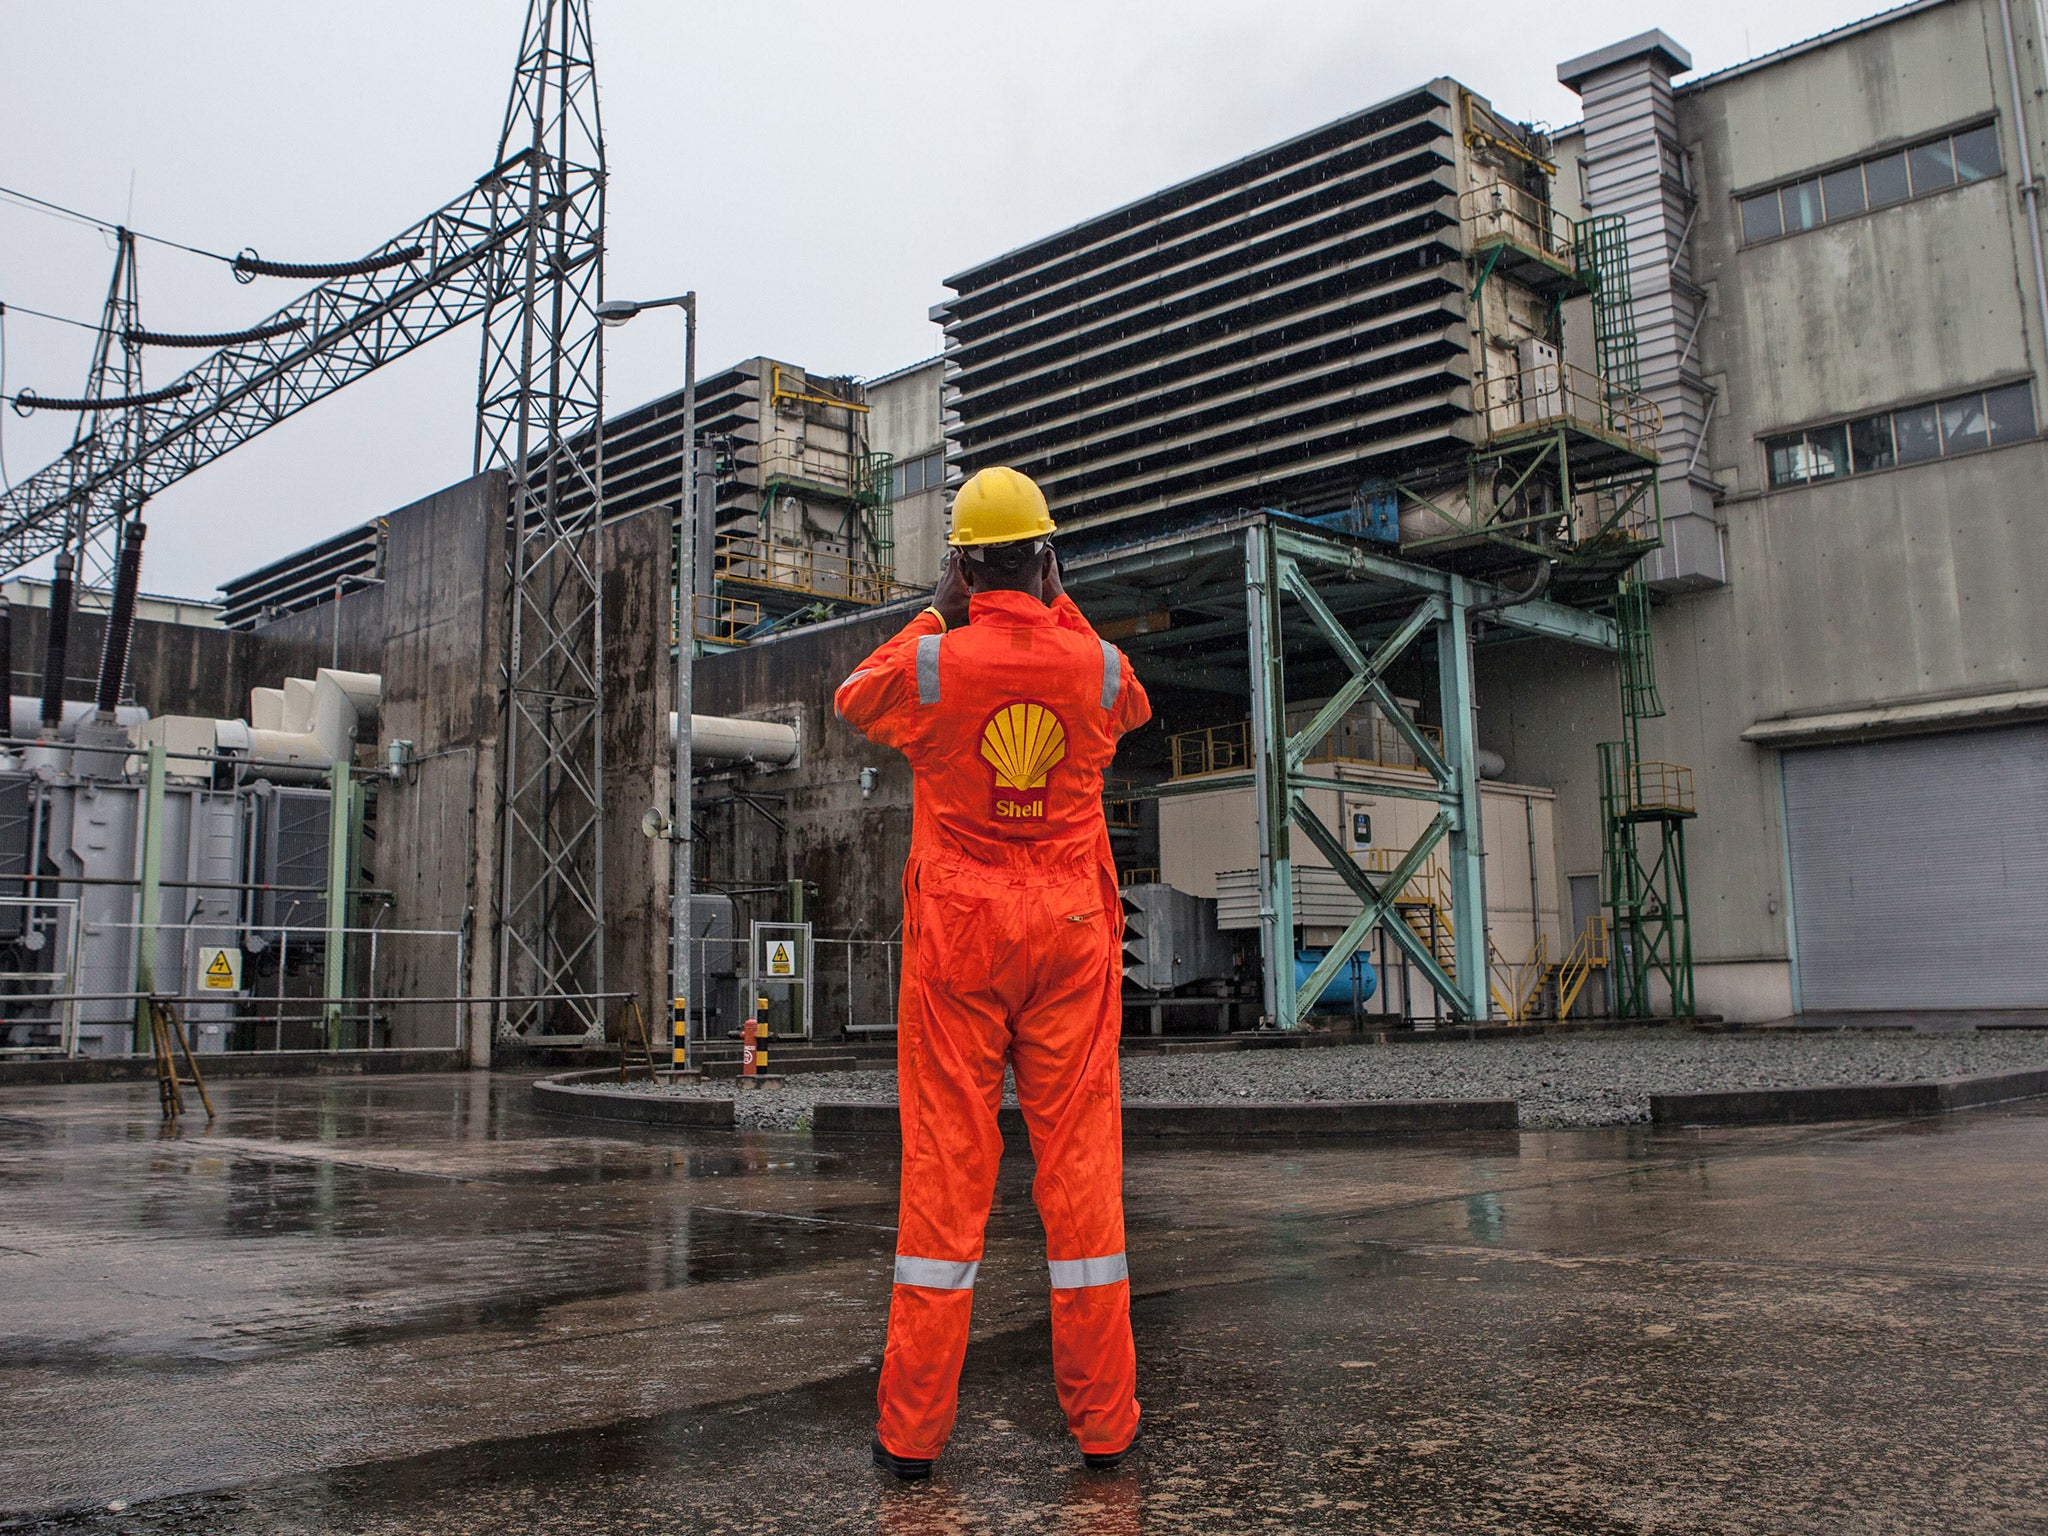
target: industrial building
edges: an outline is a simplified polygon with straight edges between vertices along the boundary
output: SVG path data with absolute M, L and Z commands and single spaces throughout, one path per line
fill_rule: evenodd
M 1687 81 L 1681 47 L 1655 33 L 1561 67 L 1587 106 L 1583 128 L 1558 139 L 1562 187 L 1628 219 L 1642 385 L 1660 407 L 1665 547 L 1647 563 L 1664 715 L 1643 725 L 1644 752 L 1691 765 L 1699 795 L 1688 844 L 1699 1008 L 1742 1020 L 1838 1009 L 2010 1008 L 2048 1005 L 2041 927 L 2048 876 L 2045 844 L 2043 621 L 2032 596 L 2048 573 L 2036 524 L 2044 464 L 2036 401 L 2048 306 L 2040 256 L 2038 173 L 2048 78 L 2039 8 L 1988 0 L 1910 4 L 1747 64 Z M 1612 718 L 1613 682 L 1562 649 L 1539 645 L 1480 677 L 1481 718 L 1515 773 L 1558 789 L 1560 862 L 1574 884 L 1601 868 L 1594 760 L 1583 744 Z
M 1442 78 L 954 274 L 936 307 L 942 354 L 869 380 L 758 356 L 600 422 L 592 390 L 550 396 L 544 452 L 490 447 L 514 420 L 486 393 L 477 477 L 226 583 L 219 607 L 140 599 L 114 695 L 90 667 L 108 601 L 64 598 L 69 640 L 51 641 L 49 584 L 10 583 L 16 732 L 0 773 L 0 936 L 39 996 L 74 981 L 70 1010 L 15 1009 L 0 1048 L 127 1050 L 139 998 L 221 948 L 236 951 L 236 1004 L 194 1002 L 214 1046 L 457 1044 L 478 1063 L 499 1043 L 594 1042 L 681 990 L 700 1038 L 718 1038 L 752 1005 L 746 925 L 804 922 L 821 949 L 801 1002 L 809 1033 L 889 1028 L 910 774 L 832 717 L 831 686 L 923 602 L 943 556 L 949 490 L 984 465 L 1014 464 L 1048 489 L 1070 587 L 1145 678 L 1157 719 L 1125 745 L 1108 811 L 1127 907 L 1128 1028 L 1289 1028 L 1350 1014 L 1393 1025 L 1616 1012 L 1770 1019 L 1800 1010 L 2048 1007 L 2039 914 L 2048 908 L 2048 651 L 2030 595 L 2041 576 L 2037 375 L 2048 337 L 2038 198 L 2044 58 L 2041 11 L 2002 0 L 1922 0 L 1734 68 L 1696 78 L 1681 43 L 1652 31 L 1559 65 L 1585 120 L 1545 131 Z M 693 742 L 694 895 L 682 925 L 669 898 L 675 744 Z M 33 558 L 70 482 L 40 476 L 9 493 L 8 553 Z M 428 305 L 467 280 L 453 256 L 411 288 L 345 272 L 366 306 Z M 670 727 L 678 646 L 696 656 L 689 735 Z M 695 568 L 683 567 L 690 413 L 697 429 Z M 425 246 L 400 239 L 362 271 L 412 270 Z M 251 348 L 223 367 L 302 367 Z
M 1162 698 L 1163 726 L 1126 746 L 1132 777 L 1168 786 L 1244 768 L 1254 751 L 1246 661 L 1203 675 L 1218 633 L 1243 643 L 1245 568 L 1220 545 L 1206 573 L 1186 544 L 1262 506 L 1356 536 L 1401 559 L 1517 587 L 1543 558 L 1551 597 L 1616 620 L 1621 656 L 1542 634 L 1474 650 L 1475 740 L 1523 817 L 1487 815 L 1481 844 L 1497 974 L 1492 1013 L 1618 1001 L 1583 943 L 1603 915 L 1651 960 L 1621 984 L 1632 1006 L 1697 1011 L 1748 1021 L 1808 1010 L 2044 1006 L 2043 700 L 2033 513 L 2042 471 L 2033 387 L 2044 335 L 2035 187 L 2044 69 L 2038 10 L 1986 0 L 1932 0 L 1696 80 L 1681 45 L 1654 32 L 1559 66 L 1586 104 L 1585 122 L 1546 138 L 1504 121 L 1477 95 L 1445 80 L 959 274 L 935 315 L 947 327 L 945 423 L 952 478 L 1005 461 L 1043 478 L 1069 536 L 1077 585 Z M 735 876 L 775 843 L 853 922 L 889 912 L 903 786 L 888 763 L 820 718 L 805 726 L 823 777 L 875 767 L 868 799 L 792 782 L 786 826 L 736 832 Z M 1130 876 L 1223 903 L 1222 925 L 1255 909 L 1257 820 L 1249 786 L 1128 807 L 1116 836 Z M 718 708 L 736 710 L 852 664 L 892 618 L 879 616 L 705 665 Z M 1310 753 L 1339 779 L 1412 773 L 1413 753 L 1378 705 L 1352 709 Z M 1325 849 L 1295 843 L 1297 942 L 1313 953 L 1360 907 Z M 1313 790 L 1319 816 L 1383 875 L 1414 833 L 1367 793 Z M 1430 991 L 1397 957 L 1378 1005 L 1425 1015 Z M 1414 668 L 1390 683 L 1438 731 L 1437 679 Z M 1149 540 L 1180 579 L 1136 590 L 1118 572 L 1145 559 Z M 1513 441 L 1530 427 L 1559 445 L 1535 472 Z

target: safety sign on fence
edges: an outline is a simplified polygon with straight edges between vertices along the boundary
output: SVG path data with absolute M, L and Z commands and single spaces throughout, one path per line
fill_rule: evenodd
M 215 991 L 237 992 L 241 990 L 242 953 L 238 947 L 201 946 L 197 953 L 197 990 L 201 992 Z
M 806 1039 L 811 1037 L 813 1005 L 812 990 L 812 935 L 809 923 L 752 923 L 749 946 L 751 955 L 747 1008 L 766 1032 L 778 1035 L 796 1034 Z

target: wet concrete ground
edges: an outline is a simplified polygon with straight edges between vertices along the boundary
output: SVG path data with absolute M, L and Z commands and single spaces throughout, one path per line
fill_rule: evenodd
M 1081 1472 L 1052 1402 L 1041 1243 L 1021 1158 L 1006 1171 L 979 1294 L 959 1432 L 932 1485 L 898 1488 L 865 1465 L 892 1241 L 894 1165 L 884 1154 L 778 1136 L 684 1138 L 619 1126 L 591 1136 L 528 1111 L 523 1079 L 241 1081 L 216 1088 L 222 1120 L 161 1133 L 148 1084 L 7 1090 L 0 1106 L 0 1530 L 146 1532 L 982 1532 L 986 1531 L 1887 1532 L 2048 1530 L 2048 1364 L 2048 1107 L 2017 1107 L 1912 1124 L 1674 1134 L 1629 1130 L 1535 1133 L 1457 1145 L 1134 1150 L 1127 1185 L 1147 1449 L 1116 1475 Z

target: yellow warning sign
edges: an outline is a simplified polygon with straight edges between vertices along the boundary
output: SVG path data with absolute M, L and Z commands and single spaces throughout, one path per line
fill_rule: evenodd
M 795 974 L 791 945 L 786 941 L 774 941 L 769 944 L 767 973 L 771 976 L 789 977 Z
M 238 948 L 218 947 L 202 947 L 198 953 L 199 990 L 239 991 L 241 987 L 241 952 Z

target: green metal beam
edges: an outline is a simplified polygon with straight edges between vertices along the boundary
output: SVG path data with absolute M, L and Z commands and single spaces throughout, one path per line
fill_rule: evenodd
M 1442 788 L 1374 775 L 1366 765 L 1358 765 L 1358 776 L 1351 779 L 1328 778 L 1311 774 L 1297 773 L 1289 775 L 1289 784 L 1298 790 L 1318 789 L 1354 794 L 1366 789 L 1396 797 L 1441 804 L 1457 804 L 1457 795 Z
M 148 997 L 157 989 L 156 966 L 161 915 L 161 882 L 168 752 L 163 741 L 155 741 L 148 748 L 142 824 L 142 860 L 137 919 L 135 981 L 136 990 L 134 1049 L 139 1055 L 153 1048 L 153 1018 Z
M 1481 605 L 1507 597 L 1507 593 L 1495 585 L 1382 555 L 1293 527 L 1274 529 L 1275 540 L 1284 555 L 1331 569 L 1446 598 L 1453 582 L 1463 583 L 1468 603 Z M 1611 652 L 1616 647 L 1612 620 L 1542 599 L 1489 611 L 1488 622 Z
M 1301 987 L 1296 1002 L 1297 1020 L 1305 1018 L 1369 933 L 1394 910 L 1400 894 L 1449 829 L 1449 813 L 1439 812 L 1383 884 L 1377 888 L 1306 802 L 1297 796 L 1293 808 L 1297 823 L 1359 900 L 1362 908 Z M 1441 963 L 1405 921 L 1395 921 L 1386 930 L 1405 955 L 1423 971 L 1431 986 L 1457 1009 L 1460 995 L 1451 977 L 1442 970 Z
M 1296 1021 L 1296 982 L 1290 824 L 1291 791 L 1288 780 L 1280 563 L 1274 529 L 1263 519 L 1247 529 L 1245 544 L 1252 749 L 1259 882 L 1264 1016 L 1270 1027 L 1293 1028 Z
M 335 762 L 330 768 L 329 841 L 325 909 L 325 1031 L 328 1049 L 342 1049 L 340 1000 L 346 981 L 345 949 L 355 813 L 355 791 L 347 759 Z
M 1368 659 L 1293 562 L 1283 563 L 1283 580 L 1352 675 L 1288 745 L 1289 771 L 1299 768 L 1309 752 L 1383 674 L 1423 629 L 1440 615 L 1441 605 L 1434 599 L 1425 600 Z
M 1474 709 L 1474 685 L 1469 637 L 1467 584 L 1462 578 L 1452 577 L 1446 621 L 1438 626 L 1439 700 L 1445 762 L 1453 774 L 1447 786 L 1461 795 L 1448 830 L 1457 990 L 1466 1018 L 1485 1018 L 1488 993 L 1487 939 L 1482 835 L 1483 824 Z

